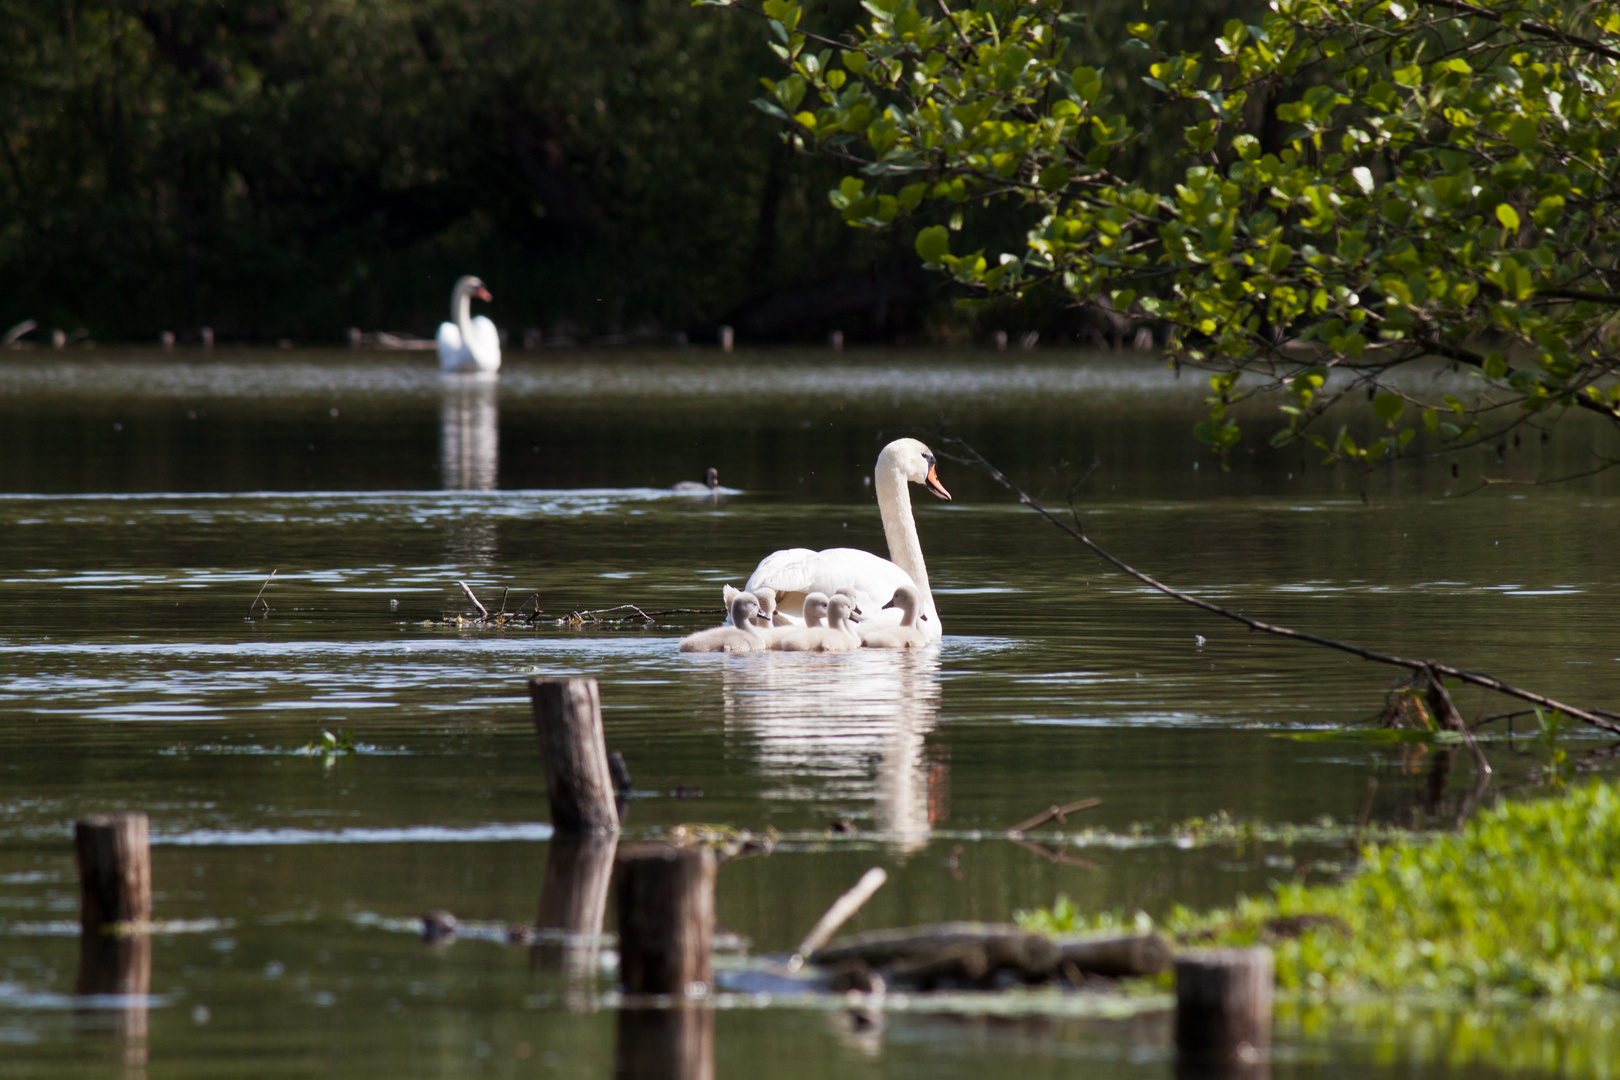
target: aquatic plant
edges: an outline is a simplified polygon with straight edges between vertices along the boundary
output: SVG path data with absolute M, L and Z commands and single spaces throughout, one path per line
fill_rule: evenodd
M 341 754 L 352 754 L 357 752 L 358 748 L 352 731 L 348 729 L 340 729 L 335 732 L 322 728 L 318 737 L 305 745 L 300 752 L 313 755 L 318 754 L 330 757 Z
M 1458 833 L 1367 846 L 1357 874 L 1335 885 L 1276 884 L 1270 896 L 1240 898 L 1232 908 L 1203 913 L 1176 908 L 1163 927 L 1184 945 L 1269 943 L 1275 950 L 1279 985 L 1309 993 L 1356 990 L 1483 998 L 1593 997 L 1620 990 L 1620 885 L 1612 871 L 1620 857 L 1620 790 L 1607 783 L 1573 786 L 1559 798 L 1504 803 L 1475 817 Z M 1016 915 L 1021 925 L 1054 933 L 1118 927 L 1119 915 L 1085 917 L 1062 897 L 1052 908 Z

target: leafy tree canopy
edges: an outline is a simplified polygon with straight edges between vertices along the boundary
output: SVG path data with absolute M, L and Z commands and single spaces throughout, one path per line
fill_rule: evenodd
M 1195 433 L 1223 453 L 1242 438 L 1229 406 L 1256 391 L 1284 391 L 1286 422 L 1273 441 L 1310 440 L 1333 459 L 1372 462 L 1401 453 L 1422 428 L 1455 447 L 1575 406 L 1620 424 L 1616 311 L 1620 296 L 1620 4 L 1514 0 L 1275 0 L 1257 24 L 1233 19 L 1205 51 L 1168 51 L 1165 22 L 1130 24 L 1121 48 L 1083 56 L 1083 18 L 1054 0 L 866 0 L 867 22 L 839 36 L 811 31 L 798 0 L 763 0 L 776 52 L 790 69 L 756 104 L 788 124 L 788 137 L 849 167 L 830 201 L 852 227 L 882 229 L 909 217 L 931 222 L 915 233 L 918 256 L 974 294 L 968 304 L 1051 289 L 1167 325 L 1174 358 L 1212 370 L 1211 414 Z M 1022 210 L 1022 241 L 1006 250 L 966 250 L 959 234 L 966 216 L 1011 203 Z M 1399 375 L 1417 361 L 1438 357 L 1480 376 L 1482 394 L 1426 393 Z M 1367 392 L 1384 429 L 1370 441 L 1314 423 L 1349 395 Z M 1177 142 L 1182 165 L 1169 177 L 1130 167 L 1142 142 Z M 1105 67 L 1146 60 L 1141 90 L 1123 91 Z M 1159 108 L 1145 120 L 1134 94 L 1154 95 Z

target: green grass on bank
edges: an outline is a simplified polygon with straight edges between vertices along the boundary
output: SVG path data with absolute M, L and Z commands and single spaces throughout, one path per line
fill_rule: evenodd
M 1534 999 L 1562 996 L 1592 997 L 1620 989 L 1620 792 L 1612 784 L 1594 783 L 1570 788 L 1562 797 L 1502 804 L 1473 818 L 1460 833 L 1369 846 L 1355 876 L 1334 885 L 1277 884 L 1271 896 L 1240 899 L 1233 908 L 1206 913 L 1175 909 L 1162 929 L 1184 946 L 1266 943 L 1275 950 L 1279 986 L 1309 992 L 1343 990 Z M 1019 913 L 1020 922 L 1032 928 L 1061 934 L 1121 925 L 1115 916 L 1088 919 L 1062 899 L 1050 909 Z

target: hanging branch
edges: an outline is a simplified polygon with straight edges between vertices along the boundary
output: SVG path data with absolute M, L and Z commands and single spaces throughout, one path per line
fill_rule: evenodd
M 1258 620 L 1171 587 L 1130 566 L 1094 542 L 1084 530 L 1077 508 L 1070 502 L 1072 523 L 1060 519 L 959 438 L 945 437 L 940 442 L 957 447 L 962 456 L 956 460 L 978 467 L 1059 530 L 1083 544 L 1100 558 L 1153 589 L 1189 605 L 1239 623 L 1252 630 L 1337 650 L 1370 661 L 1403 668 L 1418 674 L 1450 678 L 1559 712 L 1609 732 L 1620 734 L 1620 713 L 1575 707 L 1488 676 L 1430 660 L 1416 660 L 1383 653 L 1343 641 Z

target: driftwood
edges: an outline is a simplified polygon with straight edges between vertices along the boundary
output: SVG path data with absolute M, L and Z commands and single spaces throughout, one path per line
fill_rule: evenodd
M 803 959 L 819 950 L 844 923 L 848 921 L 887 880 L 887 873 L 880 867 L 874 867 L 866 872 L 859 881 L 836 900 L 800 943 L 790 963 L 795 969 L 803 964 Z
M 1251 630 L 1336 650 L 1373 662 L 1403 668 L 1429 680 L 1429 687 L 1438 685 L 1440 679 L 1453 679 L 1561 713 L 1604 730 L 1620 735 L 1620 713 L 1607 710 L 1576 707 L 1490 676 L 1431 660 L 1411 659 L 1377 651 L 1328 637 L 1259 620 L 1166 585 L 1108 552 L 1088 536 L 1070 496 L 1071 523 L 1053 513 L 959 438 L 943 437 L 936 443 L 955 447 L 962 455 L 954 459 L 979 468 L 1059 530 L 1082 544 L 1099 558 L 1160 593 L 1207 612 L 1239 623 Z M 1483 754 L 1477 754 L 1475 762 L 1483 766 Z M 1448 720 L 1442 704 L 1442 723 Z
M 993 987 L 1013 983 L 1034 983 L 1064 977 L 1077 984 L 1086 976 L 1120 977 L 1155 975 L 1169 970 L 1173 959 L 1169 943 L 1157 934 L 1055 940 L 1010 924 L 955 922 L 877 931 L 837 939 L 810 954 L 811 962 L 845 981 L 862 970 L 874 970 L 883 983 L 927 989 L 943 986 Z
M 1155 975 L 1169 970 L 1173 960 L 1172 950 L 1167 940 L 1156 934 L 1118 937 L 1096 937 L 1058 941 L 1060 966 L 1071 965 L 1082 973 L 1114 978 Z
M 1008 830 L 1009 834 L 1020 834 L 1053 820 L 1064 823 L 1068 814 L 1090 809 L 1100 805 L 1102 801 L 1094 796 L 1061 805 L 1054 804 L 1045 810 L 1013 826 Z

